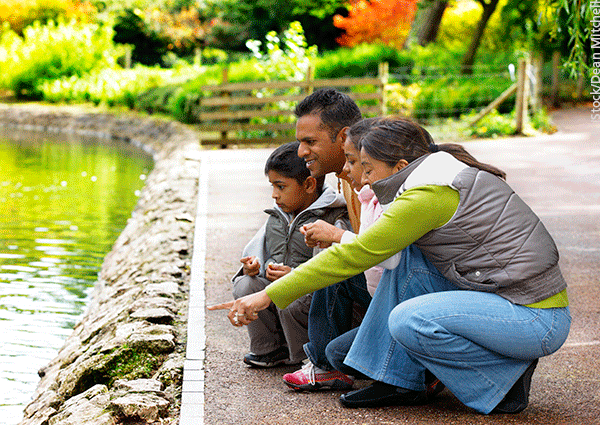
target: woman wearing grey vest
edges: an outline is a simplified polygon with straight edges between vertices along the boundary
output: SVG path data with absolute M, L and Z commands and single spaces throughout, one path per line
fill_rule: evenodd
M 430 371 L 464 404 L 482 413 L 518 413 L 527 407 L 531 380 L 538 359 L 559 349 L 567 337 L 571 322 L 565 281 L 559 269 L 557 247 L 541 221 L 504 181 L 504 173 L 494 167 L 479 163 L 459 145 L 435 145 L 426 130 L 409 120 L 389 118 L 376 123 L 361 139 L 361 162 L 364 168 L 363 179 L 371 185 L 384 209 L 382 217 L 352 242 L 333 246 L 254 296 L 238 300 L 230 308 L 248 316 L 272 300 L 280 309 L 303 294 L 334 283 L 368 268 L 402 250 L 402 259 L 397 269 L 384 271 L 374 297 L 343 365 L 336 365 L 345 372 L 357 371 L 375 380 L 371 386 L 341 395 L 340 400 L 345 407 L 364 407 L 419 404 L 428 401 L 424 386 L 426 369 Z

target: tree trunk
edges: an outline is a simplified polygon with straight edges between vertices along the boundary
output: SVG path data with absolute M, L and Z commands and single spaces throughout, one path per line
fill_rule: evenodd
M 461 72 L 464 74 L 472 74 L 472 68 L 476 54 L 489 19 L 495 10 L 499 0 L 488 0 L 488 3 L 483 0 L 477 0 L 483 5 L 483 13 L 474 34 L 468 49 L 463 59 L 461 66 Z
M 439 30 L 442 18 L 448 4 L 448 1 L 436 0 L 421 11 L 417 18 L 415 30 L 418 44 L 424 46 L 436 40 Z

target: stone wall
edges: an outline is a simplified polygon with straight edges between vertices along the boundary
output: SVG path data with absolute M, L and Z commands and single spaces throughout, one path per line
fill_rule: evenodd
M 154 169 L 149 175 L 136 207 L 110 253 L 105 258 L 87 310 L 54 360 L 40 371 L 41 380 L 25 413 L 22 425 L 59 425 L 144 424 L 149 423 L 174 424 L 178 422 L 186 333 L 187 295 L 190 272 L 195 212 L 197 202 L 200 148 L 196 134 L 178 123 L 140 118 L 135 116 L 91 112 L 74 108 L 60 108 L 35 105 L 0 105 L 0 127 L 125 140 L 151 153 L 155 161 Z

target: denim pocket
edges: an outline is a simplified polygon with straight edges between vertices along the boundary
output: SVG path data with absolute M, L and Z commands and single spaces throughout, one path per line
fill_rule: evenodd
M 557 351 L 564 343 L 567 339 L 571 323 L 571 315 L 568 307 L 563 308 L 559 308 L 545 309 L 544 315 L 549 317 L 545 320 L 548 324 L 548 329 L 542 340 L 542 347 L 545 356 Z

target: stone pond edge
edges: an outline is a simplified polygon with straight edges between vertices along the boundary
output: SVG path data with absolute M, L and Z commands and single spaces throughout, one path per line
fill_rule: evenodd
M 174 424 L 179 421 L 186 350 L 188 304 L 195 222 L 197 205 L 201 150 L 197 133 L 179 123 L 128 114 L 116 114 L 73 107 L 59 107 L 36 104 L 0 104 L 0 131 L 33 131 L 128 142 L 152 155 L 154 164 L 131 217 L 104 260 L 86 312 L 77 324 L 56 357 L 39 372 L 41 379 L 20 425 L 106 424 L 131 423 L 151 423 Z M 202 354 L 203 347 L 195 347 Z

